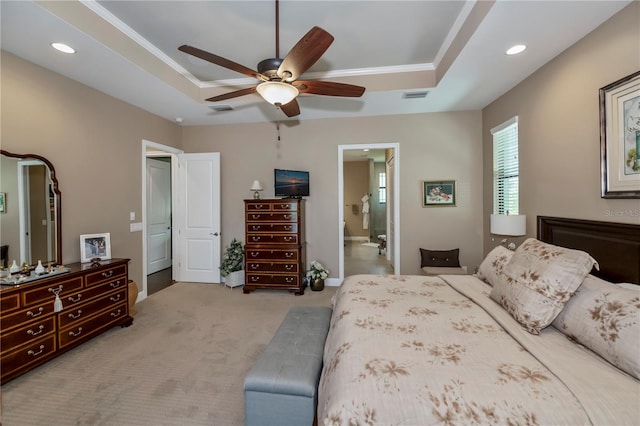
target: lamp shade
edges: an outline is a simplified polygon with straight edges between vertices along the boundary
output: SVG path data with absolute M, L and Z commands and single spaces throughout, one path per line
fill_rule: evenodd
M 490 231 L 492 234 L 509 236 L 522 236 L 526 234 L 526 215 L 509 215 L 491 214 L 490 219 Z
M 259 180 L 254 180 L 250 189 L 253 191 L 262 191 L 263 189 Z
M 258 85 L 256 89 L 259 94 L 268 102 L 274 105 L 278 104 L 285 105 L 292 101 L 299 93 L 298 89 L 292 85 L 287 83 L 275 81 L 266 81 Z

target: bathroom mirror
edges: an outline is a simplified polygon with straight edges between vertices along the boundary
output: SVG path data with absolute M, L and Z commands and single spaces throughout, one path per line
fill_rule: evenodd
M 0 208 L 0 239 L 2 266 L 7 267 L 15 260 L 20 265 L 24 263 L 35 265 L 40 259 L 44 265 L 49 263 L 62 264 L 61 243 L 61 196 L 53 165 L 44 157 L 33 154 L 16 154 L 0 149 L 0 201 L 4 201 Z

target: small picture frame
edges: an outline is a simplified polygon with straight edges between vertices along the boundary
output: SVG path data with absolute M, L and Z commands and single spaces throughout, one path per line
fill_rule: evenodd
M 6 213 L 6 193 L 2 192 L 0 192 L 0 213 Z
M 111 259 L 111 254 L 110 233 L 99 233 L 97 234 L 84 234 L 80 236 L 80 241 L 81 263 L 87 263 L 96 260 L 106 260 Z
M 601 176 L 601 198 L 640 198 L 640 70 L 599 89 L 600 105 Z
M 443 180 L 441 181 L 422 181 L 422 193 L 423 207 L 447 207 L 456 206 L 457 191 L 456 190 L 456 180 Z

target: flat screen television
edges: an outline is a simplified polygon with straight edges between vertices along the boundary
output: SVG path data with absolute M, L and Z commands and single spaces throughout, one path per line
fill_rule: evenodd
M 274 169 L 274 179 L 275 195 L 276 197 L 297 198 L 305 196 L 309 196 L 309 171 L 302 171 L 279 169 Z

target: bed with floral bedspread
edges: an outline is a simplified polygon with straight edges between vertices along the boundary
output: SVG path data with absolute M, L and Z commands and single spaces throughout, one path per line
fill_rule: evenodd
M 586 347 L 577 343 L 579 332 L 562 331 L 554 326 L 541 327 L 536 333 L 514 318 L 514 313 L 489 296 L 494 287 L 474 276 L 452 275 L 439 277 L 375 275 L 357 275 L 346 278 L 335 296 L 331 326 L 324 350 L 324 365 L 319 387 L 318 425 L 402 425 L 461 424 L 483 425 L 494 424 L 525 425 L 640 425 L 640 382 L 637 377 L 621 369 Z M 616 326 L 635 333 L 640 305 L 637 291 L 624 289 L 625 306 L 618 306 Z M 498 253 L 494 253 L 494 259 L 485 259 L 500 276 L 511 255 L 497 261 Z M 561 297 L 568 299 L 575 289 Z

